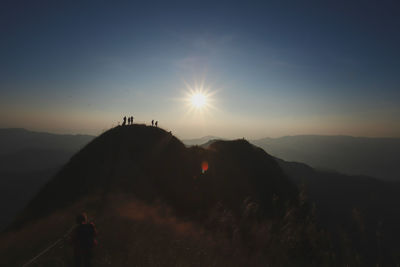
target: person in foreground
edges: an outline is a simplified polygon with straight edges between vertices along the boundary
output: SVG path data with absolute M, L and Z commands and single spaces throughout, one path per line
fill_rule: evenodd
M 87 217 L 86 213 L 82 213 L 76 216 L 76 221 L 77 225 L 70 235 L 70 239 L 74 249 L 75 266 L 79 267 L 81 266 L 88 267 L 92 266 L 93 249 L 97 244 L 96 237 L 97 231 L 93 222 L 89 223 Z

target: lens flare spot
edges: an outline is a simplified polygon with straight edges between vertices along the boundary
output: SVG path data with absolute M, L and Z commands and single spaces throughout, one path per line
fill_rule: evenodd
M 208 170 L 209 166 L 207 161 L 203 161 L 201 165 L 202 173 L 204 173 Z

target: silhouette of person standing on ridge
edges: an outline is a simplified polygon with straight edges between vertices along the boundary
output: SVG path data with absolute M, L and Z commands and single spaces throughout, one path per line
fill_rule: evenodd
M 131 118 L 131 124 L 133 124 L 134 117 L 132 115 Z
M 155 127 L 158 127 L 158 121 L 155 122 Z
M 126 116 L 124 116 L 122 126 L 125 126 L 126 124 Z
M 97 240 L 95 239 L 97 232 L 94 223 L 88 221 L 86 213 L 80 213 L 76 218 L 76 223 L 77 225 L 70 235 L 70 239 L 72 243 L 74 249 L 75 265 L 77 267 L 88 267 L 92 266 L 91 262 L 93 257 L 93 249 L 97 244 Z
M 154 120 L 151 121 L 152 126 L 154 126 Z

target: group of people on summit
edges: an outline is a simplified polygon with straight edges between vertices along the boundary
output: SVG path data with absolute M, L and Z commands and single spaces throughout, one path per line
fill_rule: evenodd
M 123 121 L 122 126 L 128 125 L 132 125 L 133 123 L 134 118 L 135 117 L 131 116 L 127 118 L 125 115 L 123 118 Z M 152 120 L 151 123 L 152 126 L 158 127 L 158 121 L 156 121 Z M 128 119 L 128 123 L 127 125 L 127 121 Z
M 133 124 L 133 120 L 134 118 L 135 117 L 132 116 L 128 117 L 128 125 L 129 125 Z M 124 115 L 123 120 L 122 126 L 125 126 L 126 124 L 127 117 L 125 116 Z

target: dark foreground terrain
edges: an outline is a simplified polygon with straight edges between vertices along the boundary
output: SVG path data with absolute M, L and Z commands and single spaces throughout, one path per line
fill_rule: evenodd
M 21 266 L 70 230 L 76 214 L 84 209 L 97 225 L 99 233 L 95 256 L 95 266 L 341 266 L 345 265 L 360 266 L 393 265 L 400 262 L 399 255 L 400 249 L 396 242 L 399 232 L 395 227 L 398 223 L 399 211 L 396 207 L 400 190 L 397 184 L 389 184 L 367 177 L 344 176 L 339 174 L 318 172 L 303 164 L 284 162 L 269 155 L 263 150 L 250 144 L 245 140 L 211 142 L 205 147 L 196 146 L 187 148 L 175 137 L 161 129 L 142 125 L 134 125 L 113 128 L 95 139 L 76 154 L 69 161 L 37 194 L 17 218 L 0 237 L 1 264 L 5 266 Z M 35 261 L 34 266 L 72 266 L 72 250 L 68 242 L 63 241 Z

